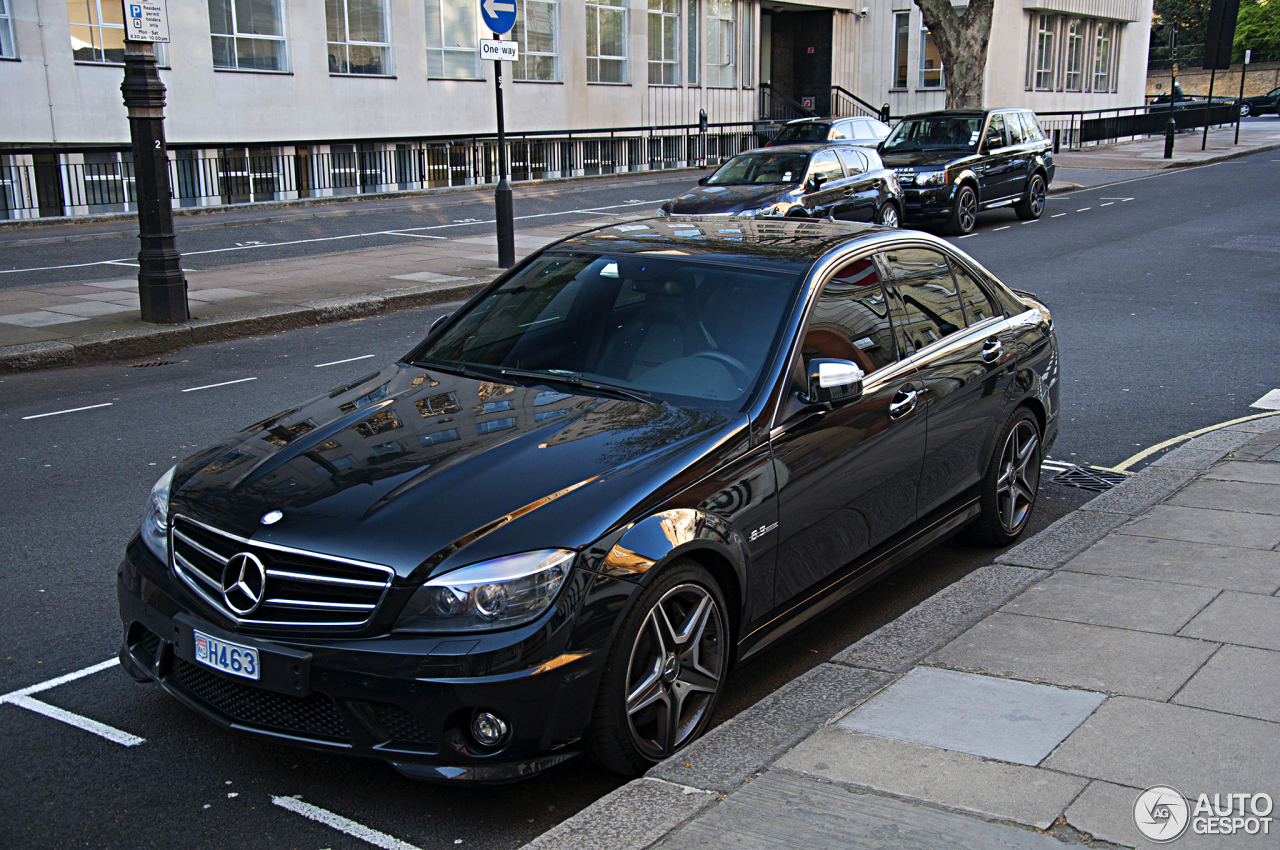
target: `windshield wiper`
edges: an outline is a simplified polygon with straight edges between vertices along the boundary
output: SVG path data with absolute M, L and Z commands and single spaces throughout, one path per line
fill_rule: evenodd
M 491 372 L 478 370 L 470 366 L 451 361 L 441 361 L 429 359 L 417 359 L 410 361 L 410 365 L 436 370 L 480 380 L 492 380 L 495 375 Z
M 608 383 L 585 379 L 577 373 L 557 370 L 529 370 L 510 368 L 500 368 L 501 375 L 509 377 L 521 377 L 563 384 L 574 387 L 616 394 L 632 400 L 644 403 L 653 403 L 652 394 L 646 391 L 629 389 Z

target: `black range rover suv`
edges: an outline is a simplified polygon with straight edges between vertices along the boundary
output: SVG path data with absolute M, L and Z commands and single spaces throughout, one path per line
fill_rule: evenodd
M 973 230 L 979 210 L 1011 205 L 1021 220 L 1039 219 L 1055 169 L 1051 144 L 1040 127 L 1033 112 L 1027 109 L 995 109 L 991 110 L 958 110 L 923 113 L 905 117 L 878 148 L 886 166 L 896 171 L 905 196 L 905 221 L 939 224 L 948 232 L 966 234 Z

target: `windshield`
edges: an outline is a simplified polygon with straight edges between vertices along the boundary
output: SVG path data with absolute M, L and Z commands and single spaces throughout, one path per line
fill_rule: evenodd
M 768 143 L 772 145 L 784 143 L 807 142 L 826 141 L 828 136 L 828 124 L 807 122 L 785 125 L 779 133 Z
M 982 116 L 933 116 L 924 118 L 907 119 L 898 124 L 883 144 L 883 152 L 901 152 L 921 150 L 976 150 L 982 127 Z
M 447 367 L 488 380 L 517 379 L 537 384 L 570 385 L 584 393 L 614 394 L 688 406 L 740 409 L 746 403 L 778 338 L 796 293 L 797 275 L 639 255 L 543 254 L 446 325 L 444 329 L 409 358 L 425 367 Z
M 707 185 L 782 184 L 800 183 L 805 173 L 809 156 L 805 153 L 760 151 L 736 156 L 723 165 L 707 181 Z

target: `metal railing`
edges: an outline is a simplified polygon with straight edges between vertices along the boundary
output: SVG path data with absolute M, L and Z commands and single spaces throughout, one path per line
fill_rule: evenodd
M 1042 127 L 1055 142 L 1055 149 L 1079 150 L 1089 144 L 1102 144 L 1164 134 L 1169 115 L 1169 104 L 1163 103 L 1123 108 L 1083 111 L 1038 112 L 1037 117 Z M 1238 104 L 1233 100 L 1220 100 L 1216 98 L 1211 105 L 1202 100 L 1182 100 L 1175 105 L 1174 118 L 1178 129 L 1182 130 L 1233 123 L 1237 120 Z
M 490 184 L 497 180 L 497 139 L 477 136 L 464 138 L 431 138 L 282 146 L 294 149 L 283 153 L 276 148 L 233 148 L 216 151 L 170 150 L 169 166 L 171 193 L 175 207 L 211 206 Z M 772 133 L 757 123 L 712 123 L 703 134 L 696 124 L 507 134 L 506 143 L 512 181 L 636 172 L 718 164 L 736 154 L 761 145 Z M 85 215 L 136 211 L 133 165 L 130 151 L 0 156 L 0 219 Z
M 831 88 L 832 117 L 870 117 L 880 120 L 883 113 L 887 118 L 887 108 L 882 114 L 882 108 L 874 106 L 840 86 L 834 84 Z
M 758 88 L 759 96 L 759 108 L 758 115 L 760 119 L 777 122 L 789 121 L 797 118 L 816 117 L 818 113 L 814 110 L 803 105 L 785 93 L 776 90 L 767 83 L 760 83 Z

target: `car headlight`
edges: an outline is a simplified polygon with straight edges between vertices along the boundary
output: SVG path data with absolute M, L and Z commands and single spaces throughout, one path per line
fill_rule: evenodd
M 140 529 L 142 540 L 150 551 L 164 563 L 168 565 L 168 512 L 171 487 L 176 467 L 171 468 L 155 483 L 150 492 Z
M 945 169 L 940 171 L 918 173 L 916 176 L 917 185 L 924 186 L 938 186 L 947 183 L 947 173 Z
M 569 572 L 575 551 L 552 549 L 515 554 L 483 562 L 451 572 L 428 581 L 414 593 L 400 615 L 395 628 L 404 631 L 475 631 L 511 627 L 534 620 L 553 603 Z
M 736 217 L 747 217 L 766 216 L 774 214 L 776 205 L 770 204 L 763 207 L 739 211 L 733 214 Z

